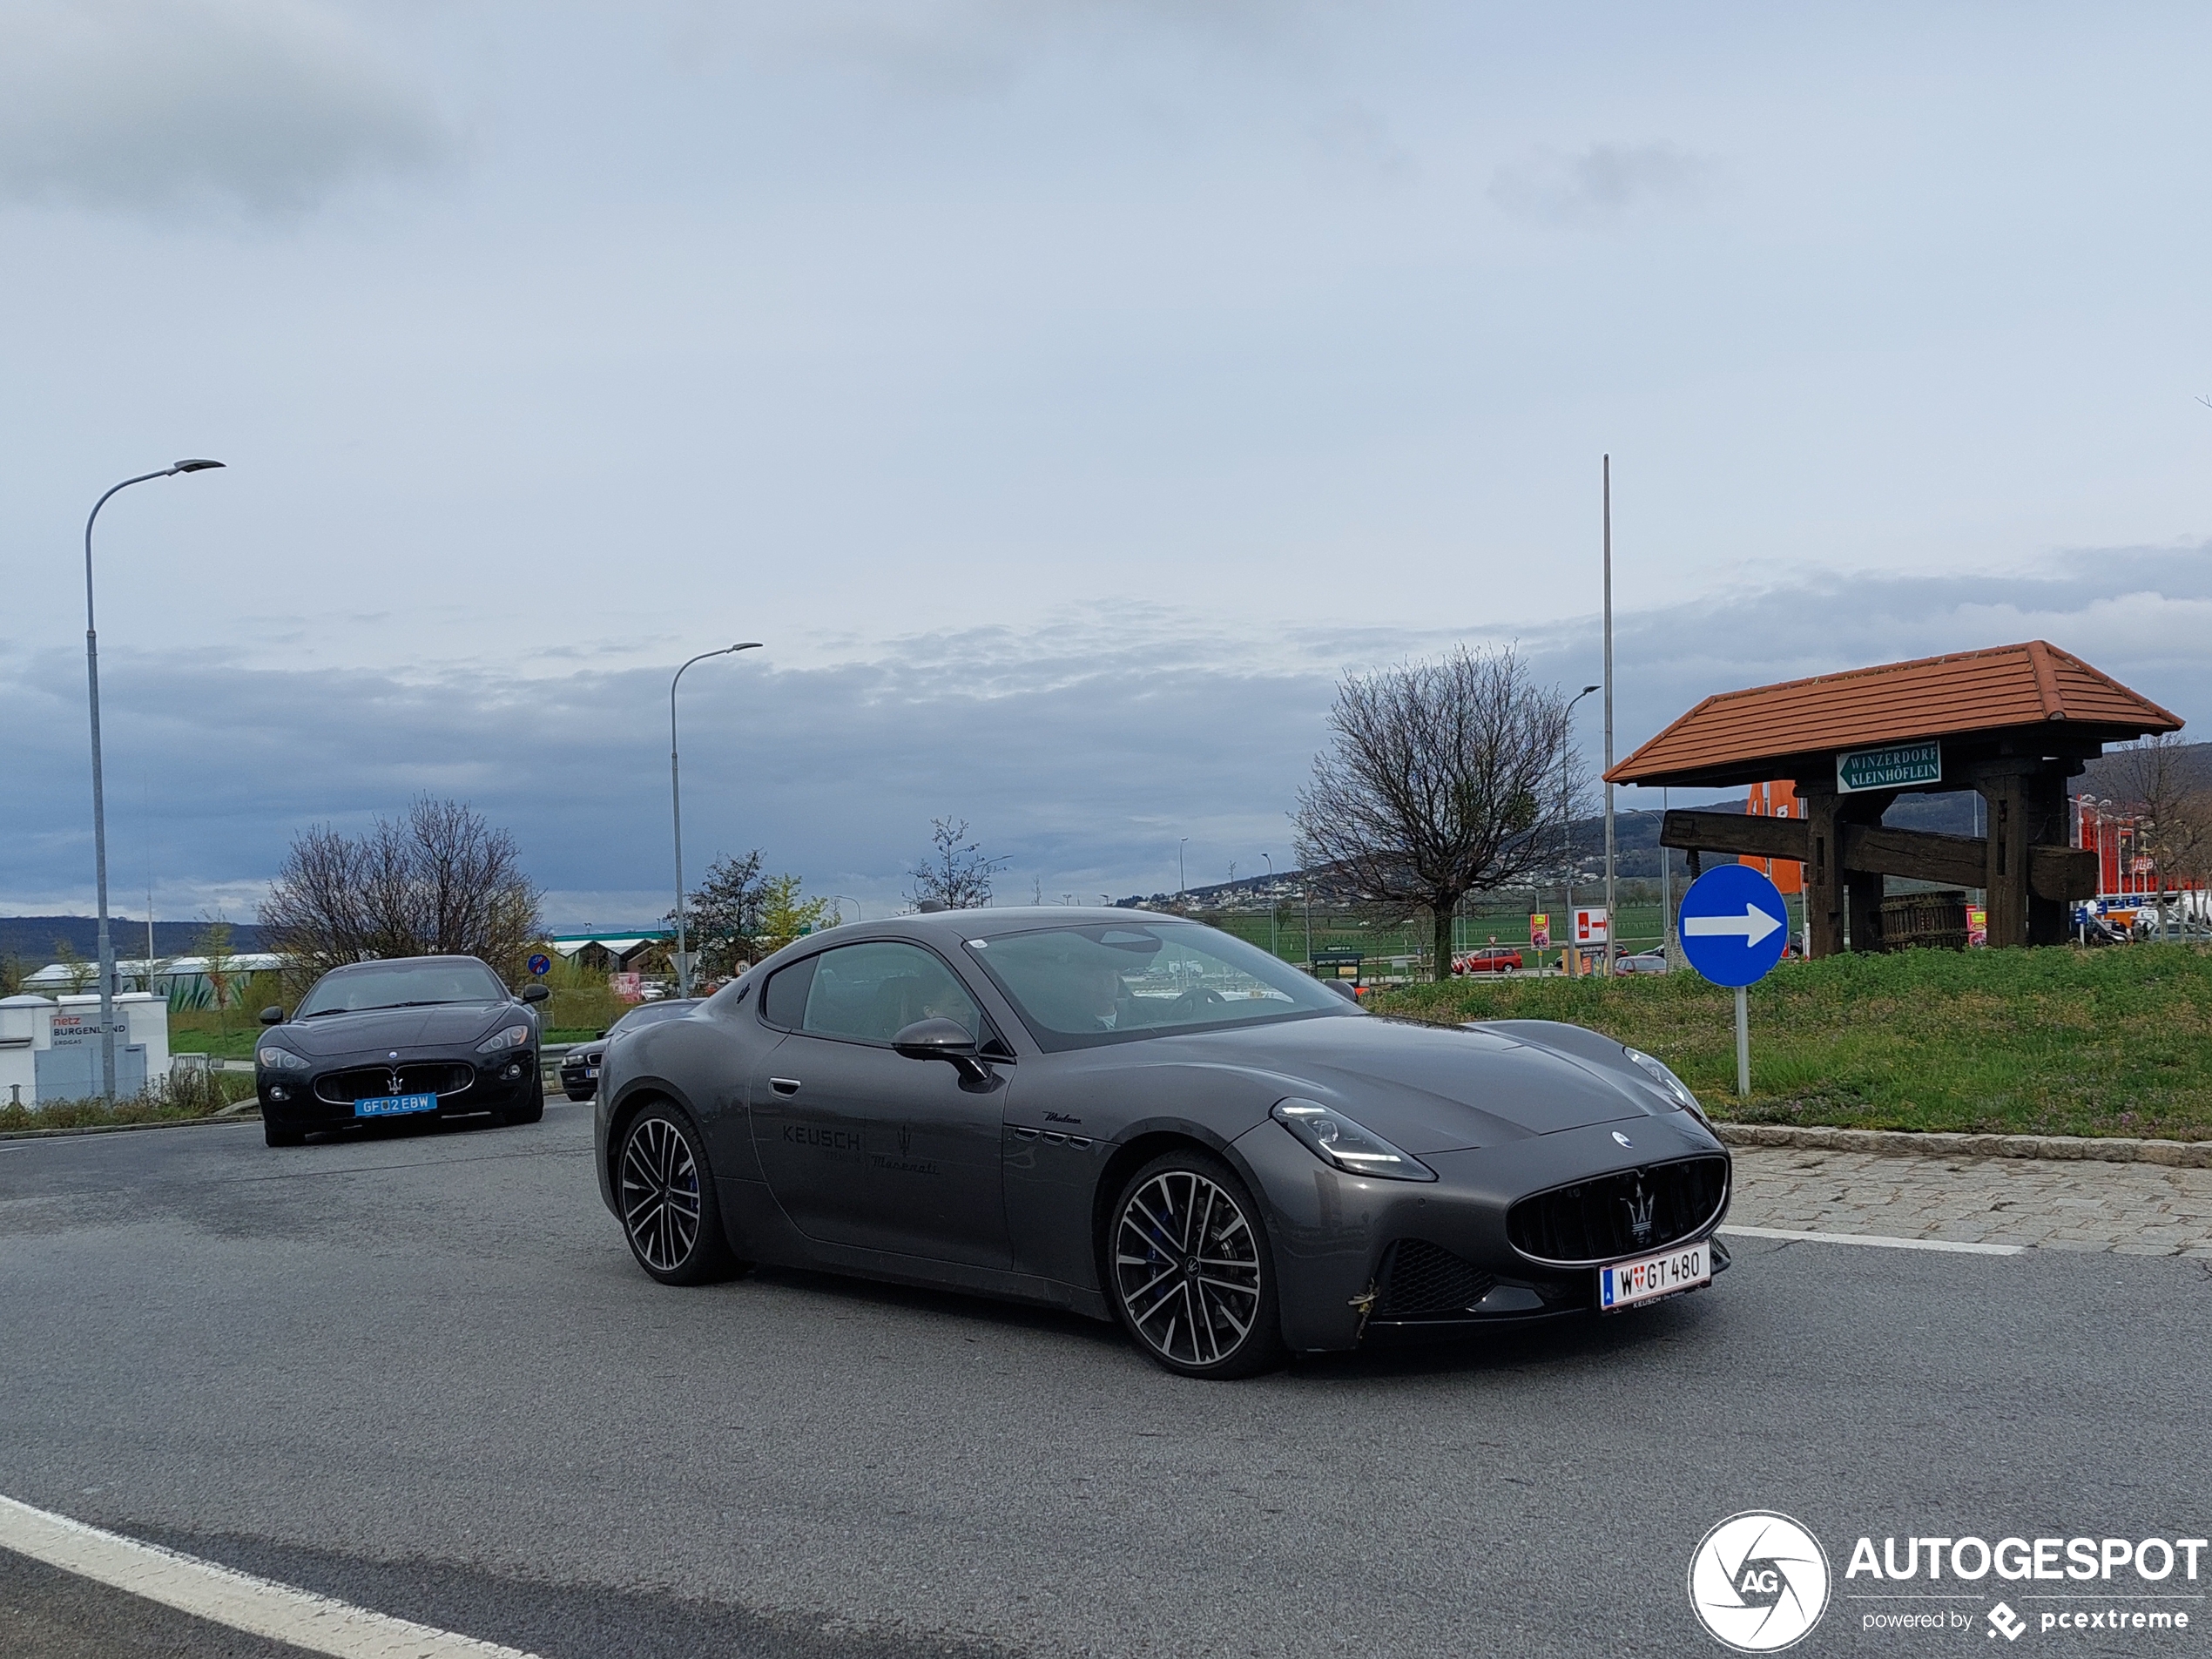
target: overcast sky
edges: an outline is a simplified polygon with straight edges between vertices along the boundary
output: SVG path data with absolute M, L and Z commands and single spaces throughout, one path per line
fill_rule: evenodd
M 1182 835 L 1194 883 L 1289 860 L 1288 811 L 1341 671 L 1469 642 L 1520 642 L 1548 680 L 1595 677 L 1600 454 L 1615 456 L 1621 752 L 1711 691 L 1897 657 L 2049 637 L 2194 719 L 2208 703 L 2212 424 L 2205 64 L 2212 18 L 2202 7 L 1480 7 L 1185 0 L 610 6 L 0 1 L 0 910 L 91 909 L 78 555 L 84 510 L 109 482 L 190 454 L 230 469 L 138 486 L 103 515 L 98 558 L 115 887 L 165 915 L 250 914 L 290 834 L 318 819 L 354 826 L 422 789 L 468 798 L 516 829 L 560 925 L 633 922 L 666 908 L 665 675 L 685 656 L 742 637 L 770 648 L 686 678 L 687 837 L 694 861 L 746 847 L 879 913 L 946 813 L 1013 859 L 1008 896 L 1170 888 Z

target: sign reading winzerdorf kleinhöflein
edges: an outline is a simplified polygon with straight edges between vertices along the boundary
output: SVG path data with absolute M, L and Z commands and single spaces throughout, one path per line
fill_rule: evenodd
M 1939 782 L 1942 777 L 1940 745 L 1936 740 L 1839 752 L 1837 759 L 1838 792 L 1851 792 L 1898 788 Z

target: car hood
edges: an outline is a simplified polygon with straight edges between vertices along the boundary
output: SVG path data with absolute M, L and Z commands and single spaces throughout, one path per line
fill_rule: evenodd
M 510 1005 L 487 1001 L 334 1014 L 288 1023 L 281 1028 L 281 1040 L 308 1056 L 328 1056 L 370 1049 L 405 1049 L 431 1046 L 469 1044 L 487 1032 Z M 523 1017 L 519 1005 L 512 1009 L 517 1018 Z
M 1534 1136 L 1664 1114 L 1679 1109 L 1625 1071 L 1545 1043 L 1523 1031 L 1440 1027 L 1377 1015 L 1291 1022 L 1167 1039 L 1186 1055 L 1270 1075 L 1288 1093 L 1301 1092 L 1342 1109 L 1411 1154 L 1423 1154 L 1486 1146 Z

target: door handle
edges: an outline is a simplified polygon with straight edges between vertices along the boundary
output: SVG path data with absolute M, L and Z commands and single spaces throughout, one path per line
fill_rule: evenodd
M 787 1096 L 796 1094 L 801 1086 L 800 1080 L 779 1077 L 772 1077 L 769 1080 L 772 1089 L 778 1094 Z

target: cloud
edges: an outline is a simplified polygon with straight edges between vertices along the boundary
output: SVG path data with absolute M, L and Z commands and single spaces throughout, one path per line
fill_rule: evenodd
M 1456 638 L 1515 639 L 1506 627 L 1226 636 L 1212 618 L 1132 606 L 1019 630 L 993 627 L 914 636 L 863 658 L 787 668 L 746 658 L 685 678 L 682 708 L 687 868 L 756 846 L 818 892 L 851 894 L 876 914 L 894 902 L 937 815 L 966 818 L 988 850 L 1012 857 L 1005 897 L 1171 890 L 1183 836 L 1193 885 L 1289 860 L 1288 810 L 1318 749 L 1339 672 L 1441 651 Z M 624 926 L 660 914 L 669 905 L 665 671 L 587 669 L 535 678 L 474 669 L 409 678 L 357 670 L 239 670 L 212 651 L 128 654 L 112 644 L 102 656 L 112 855 L 118 892 L 138 887 L 151 861 L 160 914 L 189 916 L 220 902 L 239 921 L 299 828 L 324 820 L 354 828 L 425 792 L 465 799 L 515 830 L 559 925 Z M 1909 577 L 1839 574 L 1621 616 L 1616 624 L 1618 754 L 1712 692 L 1831 670 L 2046 636 L 2188 718 L 2212 712 L 2212 685 L 2201 642 L 2212 616 L 2212 547 L 2083 552 L 2031 576 Z M 0 854 L 0 914 L 86 907 L 91 867 L 80 660 L 62 650 L 0 658 L 0 758 L 17 806 Z M 1538 679 L 1577 686 L 1597 678 L 1598 631 L 1588 618 L 1517 633 Z M 1596 757 L 1595 699 L 1583 705 L 1583 739 Z
M 1636 145 L 1600 143 L 1571 155 L 1544 148 L 1495 172 L 1487 193 L 1494 203 L 1515 217 L 1549 226 L 1611 225 L 1643 206 L 1687 205 L 1702 196 L 1712 176 L 1712 164 L 1665 142 Z
M 0 58 L 0 196 L 112 210 L 167 212 L 214 203 L 261 216 L 294 216 L 359 178 L 428 168 L 449 154 L 452 138 L 428 98 L 402 80 L 347 18 L 314 0 L 0 0 L 0 27 L 9 45 Z

